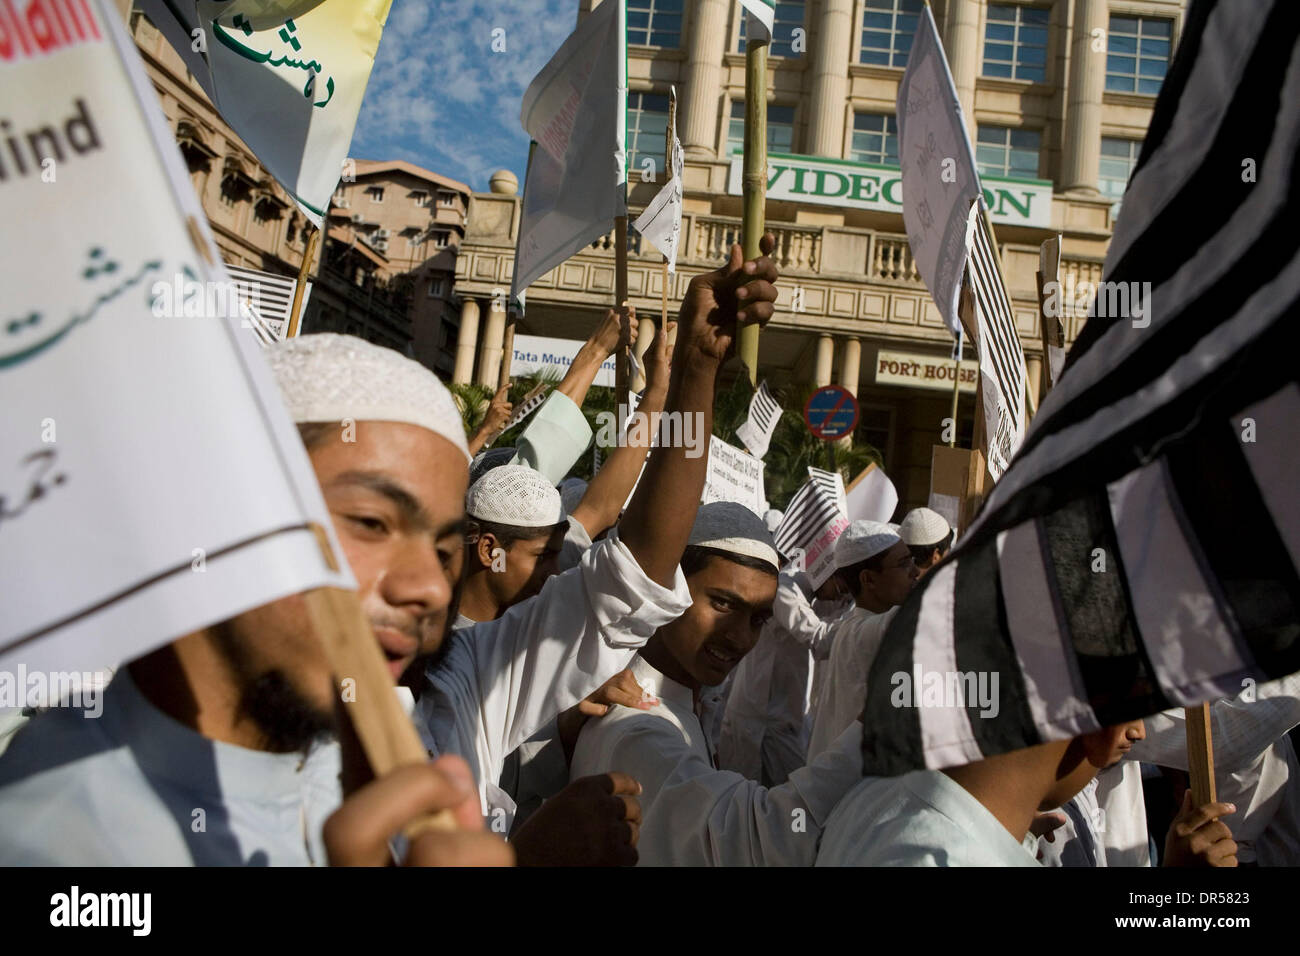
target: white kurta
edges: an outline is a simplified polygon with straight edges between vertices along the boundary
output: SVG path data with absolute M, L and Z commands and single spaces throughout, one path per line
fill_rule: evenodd
M 1064 806 L 1056 810 L 1066 816 L 1066 823 L 1051 834 L 1051 841 L 1045 836 L 1038 838 L 1037 851 L 1039 862 L 1048 867 L 1106 867 L 1108 863 L 1102 837 L 1106 826 L 1097 795 L 1098 781 L 1096 776 Z
M 1150 846 L 1140 764 L 1123 760 L 1118 766 L 1101 771 L 1097 778 L 1097 800 L 1102 812 L 1101 842 L 1104 848 L 1107 865 L 1111 867 L 1151 867 Z M 1163 835 L 1157 835 L 1157 839 L 1163 840 Z
M 323 821 L 340 803 L 338 780 L 306 772 L 303 755 L 264 753 L 210 740 L 171 719 L 147 701 L 122 667 L 104 694 L 102 716 L 86 720 L 78 710 L 56 709 L 35 718 L 17 734 L 0 761 L 0 865 L 303 865 L 327 862 L 320 837 Z M 337 743 L 321 745 L 335 751 L 331 762 L 337 767 Z
M 833 623 L 851 608 L 851 603 L 817 601 L 810 604 L 793 575 L 782 572 L 771 618 L 764 627 L 757 643 L 734 670 L 718 745 L 719 766 L 770 786 L 782 784 L 794 770 L 805 765 L 812 721 L 811 706 L 815 658 L 824 648 Z
M 638 680 L 658 696 L 662 704 L 649 712 L 616 706 L 607 715 L 584 725 L 573 759 L 571 779 L 616 770 L 634 776 L 642 785 L 641 803 L 643 819 L 638 847 L 641 865 L 810 865 L 815 858 L 820 831 L 837 802 L 861 777 L 861 725 L 856 723 L 815 765 L 796 771 L 785 785 L 768 789 L 733 772 L 716 770 L 710 758 L 712 748 L 697 717 L 692 691 L 662 674 L 637 655 L 631 666 Z
M 549 579 L 539 594 L 508 609 L 500 618 L 453 632 L 441 661 L 428 669 L 414 718 L 425 744 L 433 754 L 455 753 L 467 759 L 478 782 L 482 805 L 490 827 L 501 833 L 509 832 L 516 805 L 498 784 L 507 755 L 564 710 L 580 701 L 628 664 L 635 653 L 660 627 L 679 617 L 691 604 L 690 592 L 679 568 L 673 590 L 665 589 L 647 577 L 615 532 L 588 550 L 578 567 Z
M 926 770 L 895 777 L 870 777 L 861 781 L 837 807 L 826 825 L 816 866 L 1036 866 L 1033 837 L 1018 842 L 980 802 L 944 773 Z
M 828 638 L 832 643 L 826 678 L 815 715 L 807 758 L 812 761 L 821 753 L 854 721 L 861 717 L 866 699 L 867 678 L 887 627 L 897 611 L 896 607 L 880 615 L 856 606 L 851 612 L 833 625 Z
M 1263 865 L 1300 865 L 1300 766 L 1286 732 L 1300 723 L 1300 673 L 1258 687 L 1237 697 L 1214 702 L 1210 707 L 1218 801 L 1235 803 L 1238 812 L 1223 819 L 1238 846 L 1238 861 Z M 1145 719 L 1146 740 L 1137 742 L 1125 758 L 1187 771 L 1185 714 L 1182 708 L 1175 708 Z

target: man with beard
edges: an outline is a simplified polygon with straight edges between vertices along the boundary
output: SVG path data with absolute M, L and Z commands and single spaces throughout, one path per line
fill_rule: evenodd
M 301 596 L 288 597 L 185 636 L 120 668 L 106 692 L 98 721 L 64 708 L 39 716 L 18 734 L 0 762 L 0 859 L 3 863 L 204 865 L 325 863 L 320 826 L 342 799 L 338 775 L 312 772 L 312 766 L 339 764 L 337 745 L 327 742 L 334 729 L 335 692 L 328 664 L 310 628 Z M 342 336 L 307 336 L 283 344 L 282 351 L 317 359 L 274 365 L 294 419 L 319 423 L 300 427 L 342 546 L 359 585 L 359 596 L 395 679 L 421 649 L 435 648 L 446 626 L 459 568 L 467 458 L 462 422 L 446 389 L 429 371 L 393 352 Z

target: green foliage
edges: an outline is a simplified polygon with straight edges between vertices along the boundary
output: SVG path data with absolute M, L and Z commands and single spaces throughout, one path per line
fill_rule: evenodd
M 472 436 L 482 423 L 496 390 L 484 385 L 471 383 L 467 384 L 452 384 L 448 387 L 461 414 L 467 437 Z M 547 395 L 558 384 L 562 377 L 558 370 L 548 368 L 512 379 L 511 387 L 508 396 L 513 405 L 518 406 L 533 388 L 540 384 L 548 386 L 543 393 Z M 506 431 L 492 443 L 492 447 L 512 446 L 532 418 L 521 423 Z

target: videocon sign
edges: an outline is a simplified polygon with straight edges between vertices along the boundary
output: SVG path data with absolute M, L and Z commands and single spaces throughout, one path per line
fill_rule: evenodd
M 902 213 L 902 182 L 899 167 L 795 155 L 769 153 L 767 199 L 799 202 L 839 207 Z M 1050 181 L 983 176 L 984 194 L 993 222 L 1049 229 L 1051 220 L 1052 185 Z M 733 195 L 742 195 L 743 157 L 738 153 L 732 156 L 728 192 Z

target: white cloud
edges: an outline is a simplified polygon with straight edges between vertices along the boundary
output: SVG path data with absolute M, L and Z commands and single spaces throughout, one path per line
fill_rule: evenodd
M 469 183 L 474 189 L 484 189 L 492 171 L 506 166 L 522 174 L 527 154 L 527 137 L 518 124 L 519 105 L 526 86 L 576 26 L 577 0 L 447 0 L 433 4 L 424 0 L 395 0 L 359 119 L 352 154 L 369 158 L 402 158 Z M 493 52 L 494 29 L 504 29 L 505 52 Z

